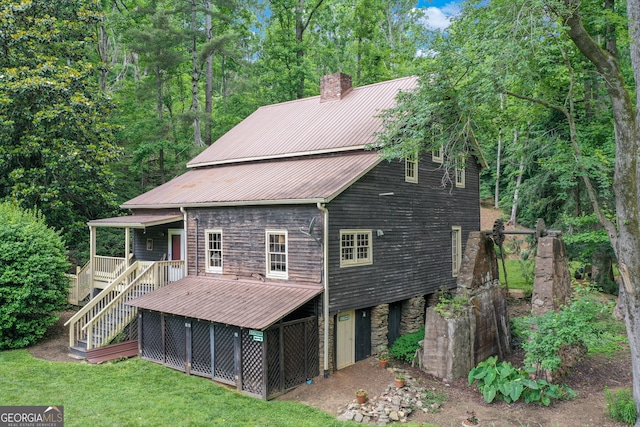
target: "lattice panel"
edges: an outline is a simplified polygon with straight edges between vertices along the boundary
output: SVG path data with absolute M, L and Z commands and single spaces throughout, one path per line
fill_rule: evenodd
M 161 314 L 157 312 L 147 311 L 142 311 L 142 319 L 143 325 L 142 338 L 142 358 L 161 363 L 164 361 L 164 352 L 162 344 Z
M 192 357 L 191 372 L 194 374 L 210 377 L 211 375 L 211 356 L 210 331 L 211 323 L 202 321 L 192 320 Z
M 263 342 L 254 341 L 253 336 L 250 336 L 248 330 L 244 329 L 242 332 L 242 390 L 252 393 L 261 395 L 263 391 L 263 368 L 262 364 Z
M 185 319 L 183 318 L 165 315 L 165 364 L 178 370 L 185 371 L 186 349 Z
M 285 389 L 290 388 L 302 383 L 306 380 L 305 371 L 305 348 L 304 323 L 298 323 L 284 326 L 283 336 L 284 344 L 284 358 L 285 374 L 284 383 Z
M 282 384 L 280 372 L 280 328 L 276 327 L 268 330 L 265 333 L 267 357 L 267 399 L 273 394 L 284 391 L 281 384 Z
M 311 378 L 319 375 L 319 340 L 317 318 L 313 318 L 305 323 L 307 343 L 306 342 L 307 358 L 307 377 Z
M 216 324 L 214 331 L 214 379 L 231 384 L 235 384 L 234 349 L 234 333 L 238 331 L 238 329 L 234 327 L 223 326 Z

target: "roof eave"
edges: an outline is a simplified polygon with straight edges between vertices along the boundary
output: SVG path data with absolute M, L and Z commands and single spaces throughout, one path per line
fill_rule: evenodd
M 123 204 L 120 208 L 129 209 L 156 209 L 179 208 L 195 208 L 218 207 L 241 206 L 270 205 L 284 205 L 307 204 L 325 203 L 329 201 L 330 198 L 323 198 L 318 198 L 274 200 L 260 200 L 238 201 L 216 202 L 188 203 L 173 203 L 150 205 Z

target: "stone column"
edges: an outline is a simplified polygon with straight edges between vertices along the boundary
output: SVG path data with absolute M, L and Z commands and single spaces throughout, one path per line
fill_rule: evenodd
M 382 304 L 372 308 L 371 313 L 371 354 L 375 355 L 388 350 L 388 326 L 389 304 Z
M 424 326 L 425 302 L 425 298 L 422 296 L 417 296 L 404 301 L 402 307 L 402 316 L 400 328 L 400 335 L 404 335 L 418 331 L 422 327 Z
M 324 320 L 325 322 L 324 316 L 319 316 L 318 319 L 319 341 L 319 372 L 322 374 L 324 370 Z M 329 322 L 329 353 L 328 351 L 329 358 L 329 370 L 328 368 L 329 373 L 333 373 L 335 370 L 333 363 L 335 358 L 334 357 L 334 321 L 334 317 L 330 315 Z
M 564 242 L 559 237 L 551 236 L 538 238 L 537 254 L 535 264 L 535 272 L 534 285 L 532 297 L 532 310 L 535 315 L 541 315 L 551 310 L 557 310 L 563 305 L 569 303 L 571 295 L 571 275 L 569 269 Z

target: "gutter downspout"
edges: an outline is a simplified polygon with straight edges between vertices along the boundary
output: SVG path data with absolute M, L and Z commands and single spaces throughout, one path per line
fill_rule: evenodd
M 324 286 L 323 299 L 324 334 L 323 353 L 324 362 L 323 365 L 323 374 L 324 378 L 328 378 L 329 374 L 329 279 L 328 269 L 329 263 L 329 248 L 328 244 L 329 240 L 329 211 L 326 209 L 325 204 L 318 202 L 317 207 L 323 214 L 323 267 L 323 282 Z
M 187 240 L 188 242 L 187 235 L 187 212 L 185 208 L 180 206 L 180 210 L 183 214 L 183 219 L 184 241 L 184 254 L 185 270 L 184 268 L 185 274 L 185 278 L 188 274 L 188 247 Z

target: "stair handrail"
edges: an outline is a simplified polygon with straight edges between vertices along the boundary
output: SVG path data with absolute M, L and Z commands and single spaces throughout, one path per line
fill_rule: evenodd
M 164 277 L 168 280 L 158 280 L 160 275 L 159 272 L 162 267 L 184 267 L 185 262 L 182 260 L 171 260 L 169 261 L 160 261 L 154 262 L 138 274 L 138 276 L 132 281 L 99 312 L 84 325 L 81 330 L 87 332 L 87 350 L 103 345 L 117 335 L 123 327 L 127 325 L 134 318 L 137 313 L 137 308 L 132 307 L 126 318 L 121 321 L 121 327 L 116 328 L 111 328 L 105 336 L 100 337 L 100 343 L 96 345 L 94 341 L 93 327 L 104 318 L 111 309 L 117 304 L 123 304 L 130 299 L 122 301 L 131 294 L 131 292 L 137 285 L 150 285 L 150 288 L 146 293 L 156 290 L 172 282 L 171 278 Z M 150 284 L 145 282 L 151 276 Z
M 97 295 L 89 301 L 86 305 L 67 321 L 64 326 L 70 326 L 69 337 L 69 343 L 72 348 L 75 344 L 76 333 L 75 328 L 77 323 L 81 320 L 97 305 L 103 303 L 104 298 L 116 289 L 116 287 L 129 280 L 130 276 L 135 273 L 139 266 L 137 261 L 136 261 L 124 271 L 112 282 Z

